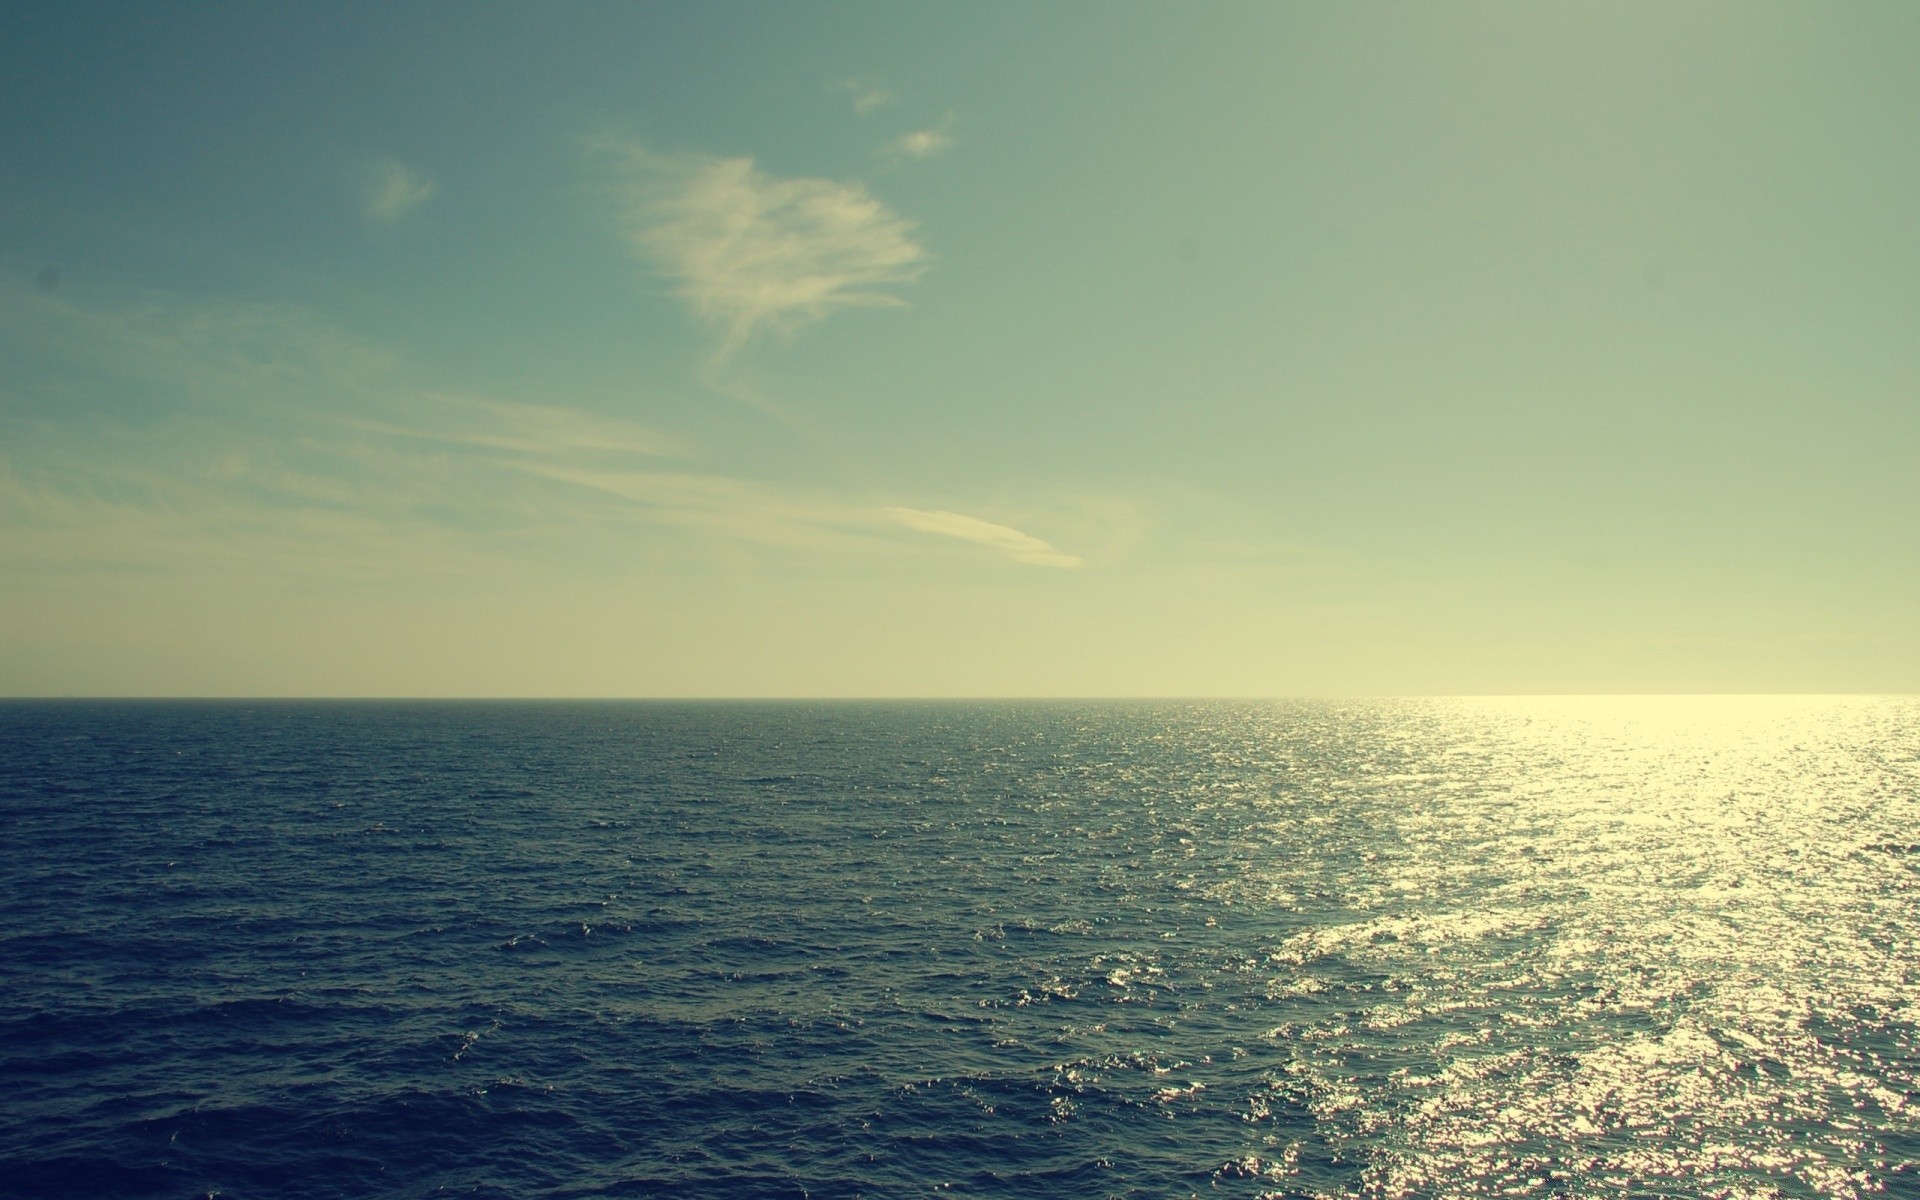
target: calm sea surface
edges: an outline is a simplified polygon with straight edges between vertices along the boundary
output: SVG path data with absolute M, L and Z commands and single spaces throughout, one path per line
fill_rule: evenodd
M 1864 699 L 1434 700 L 1312 704 L 7 703 L 0 717 L 0 1194 L 110 1197 L 665 1196 L 1281 1196 L 1920 1196 L 1920 700 Z

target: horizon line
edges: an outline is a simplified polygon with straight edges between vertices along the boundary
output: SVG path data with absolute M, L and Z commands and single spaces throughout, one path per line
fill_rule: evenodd
M 1257 694 L 1246 693 L 1138 694 L 871 694 L 559 695 L 537 694 L 216 694 L 212 693 L 152 694 L 118 693 L 0 694 L 0 704 L 50 702 L 298 702 L 538 703 L 788 703 L 1079 702 L 1275 702 L 1434 699 L 1517 699 L 1900 698 L 1920 696 L 1920 692 L 1886 691 L 1686 691 L 1490 692 L 1421 692 Z

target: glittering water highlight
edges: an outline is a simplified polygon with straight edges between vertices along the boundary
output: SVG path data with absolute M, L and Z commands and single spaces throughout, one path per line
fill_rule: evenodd
M 1903 698 L 1721 698 L 1170 704 L 0 704 L 0 799 L 10 853 L 0 865 L 0 1054 L 7 1083 L 0 1192 L 141 1196 L 625 1195 L 1862 1196 L 1920 1188 L 1916 919 L 1920 914 L 1920 702 Z

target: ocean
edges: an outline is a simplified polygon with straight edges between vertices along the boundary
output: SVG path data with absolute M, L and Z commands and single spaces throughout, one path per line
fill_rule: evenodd
M 1920 699 L 1848 698 L 1429 699 L 1353 702 L 4 702 L 0 726 L 0 1195 L 112 1197 L 1589 1197 L 1850 1197 L 1920 1193 Z

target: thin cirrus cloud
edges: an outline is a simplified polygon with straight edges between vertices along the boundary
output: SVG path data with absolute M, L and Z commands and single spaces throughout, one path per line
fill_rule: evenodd
M 1083 559 L 1017 529 L 960 513 L 899 507 L 871 508 L 849 504 L 827 491 L 785 488 L 703 472 L 587 469 L 560 462 L 527 460 L 513 465 L 525 473 L 625 501 L 651 522 L 706 529 L 724 536 L 773 546 L 851 551 L 889 546 L 893 539 L 872 539 L 875 529 L 903 528 L 987 546 L 1022 564 L 1065 569 L 1082 567 Z
M 433 195 L 438 187 L 432 180 L 397 160 L 389 158 L 374 163 L 368 170 L 361 197 L 361 212 L 370 220 L 390 224 L 398 222 Z
M 903 306 L 888 289 L 917 279 L 931 258 L 913 235 L 913 224 L 872 196 L 863 185 L 808 177 L 776 177 L 758 169 L 751 158 L 656 154 L 636 144 L 602 139 L 593 146 L 614 161 L 623 230 L 633 250 L 673 283 L 682 300 L 721 336 L 713 363 L 722 364 L 764 332 L 788 334 L 847 308 Z
M 413 420 L 403 421 L 356 418 L 343 419 L 341 423 L 364 432 L 412 440 L 530 455 L 590 454 L 680 458 L 685 452 L 674 440 L 634 422 L 600 416 L 565 407 L 507 402 L 460 394 L 427 392 L 412 399 Z
M 423 388 L 414 365 L 294 305 L 220 304 L 155 293 L 71 299 L 0 285 L 0 352 L 29 342 L 64 374 L 89 380 L 102 402 L 82 413 L 30 382 L 0 381 L 0 447 L 31 447 L 32 455 L 0 453 L 0 570 L 125 568 L 159 572 L 223 563 L 234 569 L 376 578 L 417 571 L 494 570 L 543 546 L 550 557 L 611 530 L 645 527 L 633 550 L 682 534 L 699 543 L 744 543 L 835 555 L 896 554 L 925 532 L 988 547 L 1022 564 L 1074 568 L 1082 560 L 1020 530 L 951 511 L 879 506 L 836 489 L 760 481 L 697 468 L 679 440 L 631 420 L 556 404 L 530 404 Z M 139 405 L 113 403 L 122 394 L 144 398 Z
M 948 511 L 893 507 L 883 510 L 890 520 L 907 528 L 976 543 L 996 549 L 1019 563 L 1067 569 L 1079 568 L 1084 562 L 1079 556 L 1066 553 L 1043 540 L 1011 527 Z

